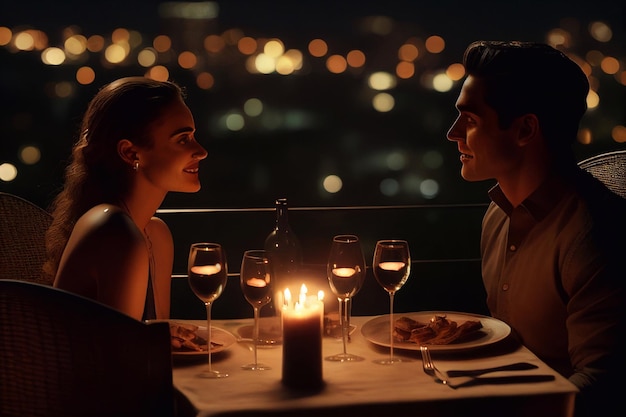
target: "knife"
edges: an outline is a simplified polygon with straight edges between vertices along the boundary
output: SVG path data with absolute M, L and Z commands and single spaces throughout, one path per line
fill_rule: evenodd
M 490 385 L 511 384 L 520 383 L 543 382 L 556 380 L 554 375 L 516 375 L 514 376 L 490 377 L 477 377 L 465 382 L 453 385 L 448 384 L 452 389 L 481 385 Z
M 488 373 L 500 371 L 527 370 L 535 369 L 539 366 L 530 363 L 524 362 L 519 362 L 517 363 L 489 368 L 469 370 L 451 370 L 446 372 L 449 377 L 472 376 L 477 376 Z

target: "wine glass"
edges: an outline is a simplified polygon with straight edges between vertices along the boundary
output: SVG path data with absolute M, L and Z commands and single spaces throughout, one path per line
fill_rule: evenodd
M 212 302 L 220 296 L 227 282 L 227 266 L 225 254 L 220 244 L 214 243 L 193 243 L 190 248 L 188 264 L 188 280 L 191 288 L 197 297 L 205 303 L 207 314 L 207 319 L 208 339 L 207 343 L 208 357 L 208 368 L 202 372 L 199 376 L 207 378 L 217 378 L 228 377 L 227 373 L 220 372 L 212 369 L 211 358 L 211 312 Z
M 342 334 L 343 352 L 325 358 L 326 360 L 333 361 L 347 362 L 352 361 L 360 361 L 364 359 L 356 355 L 347 353 L 347 342 L 350 311 L 350 300 L 360 289 L 363 283 L 365 276 L 365 261 L 358 237 L 354 235 L 337 235 L 333 239 L 327 265 L 327 275 L 331 289 L 338 298 L 339 304 L 339 309 L 340 323 Z
M 408 242 L 403 240 L 381 240 L 376 243 L 373 260 L 373 272 L 378 283 L 389 293 L 390 299 L 390 355 L 388 359 L 376 360 L 375 363 L 387 365 L 404 361 L 399 358 L 394 358 L 394 339 L 393 335 L 394 325 L 394 314 L 393 303 L 395 293 L 404 285 L 410 274 L 411 260 Z
M 254 356 L 254 363 L 248 364 L 241 367 L 246 370 L 265 370 L 272 369 L 268 366 L 257 362 L 257 347 L 259 343 L 259 312 L 261 307 L 269 303 L 271 299 L 271 283 L 270 264 L 267 251 L 261 250 L 249 250 L 244 252 L 240 273 L 240 285 L 245 298 L 252 305 L 254 312 L 253 346 Z

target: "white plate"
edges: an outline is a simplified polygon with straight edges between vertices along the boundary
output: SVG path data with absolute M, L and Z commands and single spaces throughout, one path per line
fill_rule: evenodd
M 488 345 L 495 343 L 503 339 L 509 335 L 511 330 L 507 324 L 494 318 L 486 316 L 468 313 L 433 311 L 427 311 L 425 312 L 399 313 L 394 313 L 394 320 L 403 316 L 422 322 L 427 322 L 436 315 L 445 315 L 447 319 L 460 323 L 470 320 L 480 320 L 483 327 L 481 331 L 484 335 L 470 341 L 445 345 L 427 345 L 430 350 L 437 351 L 451 351 L 471 349 Z M 372 319 L 365 323 L 361 330 L 364 337 L 369 341 L 377 345 L 385 347 L 390 347 L 389 340 L 390 335 L 389 328 L 389 315 L 383 315 Z M 411 342 L 402 342 L 394 341 L 394 348 L 410 350 L 419 350 L 419 345 Z
M 282 332 L 281 328 L 280 317 L 261 317 L 259 320 L 259 341 L 258 346 L 276 346 L 282 344 Z M 252 324 L 238 328 L 237 332 L 240 337 L 244 339 L 253 339 L 254 325 Z
M 225 350 L 236 342 L 236 337 L 228 331 L 211 326 L 211 337 L 213 342 L 221 345 L 217 346 L 213 346 L 211 349 L 212 354 Z M 173 356 L 190 356 L 207 355 L 207 351 L 180 351 L 172 350 Z M 207 327 L 198 327 L 197 334 L 200 338 L 208 339 L 208 332 Z

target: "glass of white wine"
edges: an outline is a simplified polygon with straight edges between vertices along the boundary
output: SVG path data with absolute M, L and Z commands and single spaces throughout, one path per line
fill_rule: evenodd
M 377 360 L 373 362 L 380 364 L 387 365 L 399 362 L 408 361 L 394 357 L 394 338 L 393 334 L 394 326 L 394 309 L 393 305 L 395 293 L 402 287 L 407 280 L 410 274 L 411 264 L 411 260 L 408 242 L 404 240 L 381 240 L 376 243 L 373 260 L 373 271 L 376 279 L 380 286 L 389 293 L 390 301 L 390 313 L 389 317 L 390 329 L 390 355 L 388 359 Z
M 249 250 L 244 252 L 240 273 L 240 285 L 245 298 L 252 306 L 254 310 L 253 344 L 254 362 L 241 367 L 246 370 L 265 370 L 272 369 L 268 366 L 258 362 L 257 355 L 257 349 L 259 342 L 259 315 L 260 309 L 271 301 L 272 283 L 271 272 L 271 267 L 267 251 L 262 250 Z
M 363 283 L 365 276 L 365 261 L 358 237 L 354 235 L 337 235 L 333 239 L 327 265 L 327 276 L 331 289 L 338 299 L 339 303 L 339 312 L 343 346 L 343 351 L 325 358 L 326 360 L 343 362 L 356 361 L 362 361 L 362 357 L 347 352 L 347 341 L 349 328 L 350 306 L 350 300 L 360 289 Z
M 191 288 L 197 297 L 205 303 L 207 315 L 207 320 L 208 338 L 207 342 L 208 358 L 208 367 L 198 376 L 206 378 L 217 378 L 228 377 L 227 373 L 220 372 L 212 369 L 211 356 L 211 311 L 212 303 L 221 295 L 227 282 L 227 266 L 225 254 L 220 244 L 214 243 L 195 243 L 191 245 L 188 262 L 188 281 Z

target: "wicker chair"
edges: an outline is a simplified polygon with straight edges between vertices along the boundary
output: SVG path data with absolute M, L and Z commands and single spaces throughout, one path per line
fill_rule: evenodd
M 52 215 L 34 204 L 15 195 L 0 192 L 0 254 L 0 279 L 15 279 L 51 285 L 52 282 L 43 281 L 42 268 L 46 255 L 45 244 L 45 233 L 52 221 Z
M 619 150 L 605 153 L 594 156 L 579 162 L 579 166 L 590 173 L 605 184 L 611 190 L 622 197 L 626 199 L 626 150 Z
M 15 280 L 0 280 L 0 415 L 4 417 L 21 416 L 69 417 L 96 416 L 119 417 L 153 417 L 174 415 L 174 395 L 169 327 L 166 322 L 143 323 L 107 306 L 50 286 Z

